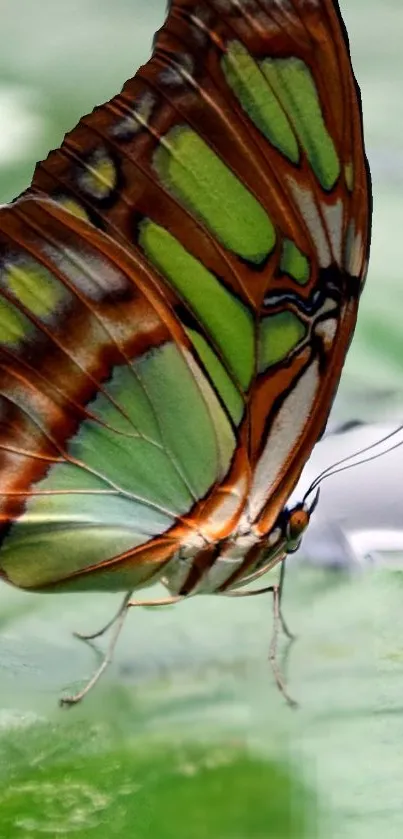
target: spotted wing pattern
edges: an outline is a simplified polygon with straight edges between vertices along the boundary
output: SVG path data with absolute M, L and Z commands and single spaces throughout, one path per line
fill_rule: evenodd
M 175 0 L 157 37 L 153 56 L 115 98 L 84 118 L 36 170 L 31 188 L 17 202 L 0 211 L 1 428 L 0 432 L 2 545 L 0 563 L 3 575 L 17 586 L 44 589 L 54 587 L 132 589 L 162 577 L 172 590 L 190 593 L 205 583 L 211 591 L 231 587 L 261 565 L 262 555 L 277 558 L 285 549 L 275 524 L 325 423 L 355 325 L 359 296 L 367 268 L 370 221 L 369 177 L 363 146 L 359 93 L 351 68 L 346 35 L 335 0 Z

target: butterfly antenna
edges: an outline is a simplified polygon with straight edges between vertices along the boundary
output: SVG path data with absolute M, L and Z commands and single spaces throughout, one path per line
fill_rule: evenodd
M 310 494 L 317 489 L 324 479 L 349 469 L 377 459 L 382 456 L 398 448 L 403 444 L 403 439 L 387 448 L 355 462 L 350 462 L 362 455 L 372 451 L 384 443 L 393 438 L 399 433 L 403 431 L 403 425 L 400 425 L 393 431 L 371 444 L 337 461 L 322 471 L 314 480 L 305 494 L 302 502 L 305 503 Z M 311 513 L 316 506 L 318 499 L 318 494 L 317 494 L 311 507 Z

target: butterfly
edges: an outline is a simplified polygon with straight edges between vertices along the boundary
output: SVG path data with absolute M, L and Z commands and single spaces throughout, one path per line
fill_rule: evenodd
M 38 591 L 125 591 L 115 627 L 119 627 L 132 601 L 132 592 L 160 581 L 168 589 L 167 603 L 198 593 L 234 593 L 281 561 L 298 546 L 312 510 L 306 502 L 286 507 L 303 467 L 324 428 L 356 322 L 358 302 L 367 271 L 371 209 L 370 177 L 364 150 L 360 93 L 351 68 L 347 37 L 336 0 L 172 0 L 166 22 L 156 36 L 153 55 L 115 98 L 86 115 L 36 170 L 29 190 L 0 212 L 0 431 L 1 577 L 16 587 Z M 77 701 L 90 687 L 66 701 Z

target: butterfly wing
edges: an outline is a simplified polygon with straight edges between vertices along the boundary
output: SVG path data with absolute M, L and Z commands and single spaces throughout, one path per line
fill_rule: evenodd
M 3 553 L 13 538 L 16 557 L 22 533 L 39 533 L 27 506 L 40 504 L 44 533 L 52 505 L 56 504 L 53 551 L 73 528 L 80 504 L 67 479 L 68 492 L 61 502 L 62 471 L 81 463 L 80 481 L 98 481 L 123 504 L 141 504 L 134 514 L 119 508 L 111 531 L 120 534 L 113 553 L 114 535 L 100 552 L 96 527 L 110 503 L 103 498 L 86 531 L 87 557 L 77 530 L 76 574 L 124 556 L 131 546 L 141 585 L 147 558 L 164 561 L 183 545 L 200 550 L 207 540 L 229 536 L 248 498 L 246 517 L 263 535 L 271 529 L 325 423 L 355 324 L 358 300 L 367 265 L 370 218 L 369 178 L 363 147 L 359 93 L 351 70 L 347 41 L 336 3 L 331 0 L 245 0 L 241 2 L 175 0 L 156 42 L 153 58 L 128 82 L 118 96 L 83 119 L 35 173 L 30 195 L 47 195 L 60 205 L 58 212 L 43 200 L 30 199 L 28 213 L 39 214 L 32 254 L 49 271 L 58 288 L 51 330 L 39 323 L 29 349 L 21 351 L 24 365 L 33 347 L 51 341 L 40 356 L 56 364 L 36 388 L 43 395 L 57 375 L 61 415 L 55 425 L 64 430 L 56 452 L 52 435 L 39 443 L 41 479 L 33 467 L 35 447 L 29 444 L 21 474 L 19 504 L 4 515 L 8 528 Z M 110 282 L 124 261 L 125 277 L 140 299 L 135 317 L 124 296 L 110 305 L 115 327 L 103 367 L 92 342 L 92 328 L 103 328 L 101 297 L 111 294 Z M 69 259 L 74 242 L 80 253 L 80 303 L 68 329 L 57 297 L 76 282 L 58 264 Z M 7 231 L 24 209 L 24 201 L 3 212 L 4 247 L 18 267 L 26 234 Z M 98 250 L 103 255 L 96 273 L 101 287 L 96 301 L 82 294 Z M 54 342 L 58 327 L 63 331 L 61 354 L 74 386 L 72 394 L 65 374 L 58 376 Z M 86 356 L 85 374 L 93 383 L 80 391 L 80 373 L 71 367 L 77 354 Z M 4 289 L 4 300 L 33 322 L 23 299 L 12 300 Z M 48 242 L 48 217 L 52 217 L 51 254 L 42 259 L 40 238 Z M 143 523 L 143 500 L 152 521 L 139 538 L 136 528 Z M 42 480 L 50 481 L 50 495 L 32 498 Z M 98 486 L 85 488 L 91 512 Z M 47 467 L 48 445 L 59 462 Z M 120 431 L 123 414 L 134 431 Z M 34 560 L 44 548 L 52 552 L 46 534 Z M 14 455 L 8 439 L 1 445 L 7 456 Z M 127 347 L 120 336 L 126 322 L 129 334 Z M 157 464 L 157 446 L 165 465 Z M 12 369 L 18 367 L 14 350 Z
M 24 199 L 2 212 L 0 239 L 2 258 L 0 310 L 2 341 L 0 370 L 3 546 L 2 570 L 17 586 L 40 587 L 76 576 L 85 588 L 89 569 L 98 568 L 97 587 L 103 587 L 104 567 L 115 558 L 116 577 L 109 571 L 108 588 L 126 589 L 147 580 L 173 550 L 177 537 L 169 533 L 173 527 L 189 532 L 183 517 L 212 486 L 223 482 L 237 445 L 233 426 L 194 356 L 192 345 L 143 264 L 101 232 L 46 199 Z M 154 539 L 153 550 L 133 571 L 125 564 L 125 555 Z

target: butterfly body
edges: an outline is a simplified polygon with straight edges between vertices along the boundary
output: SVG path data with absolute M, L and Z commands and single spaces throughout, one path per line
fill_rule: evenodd
M 36 170 L 31 188 L 11 206 L 0 210 L 0 455 L 1 575 L 15 586 L 38 590 L 134 590 L 160 580 L 176 595 L 233 590 L 285 558 L 308 523 L 308 511 L 286 509 L 287 501 L 325 424 L 356 322 L 358 302 L 367 267 L 370 226 L 370 186 L 363 145 L 360 104 L 338 8 L 332 0 L 246 0 L 242 2 L 174 0 L 166 23 L 157 36 L 154 55 L 114 99 L 87 115 Z

